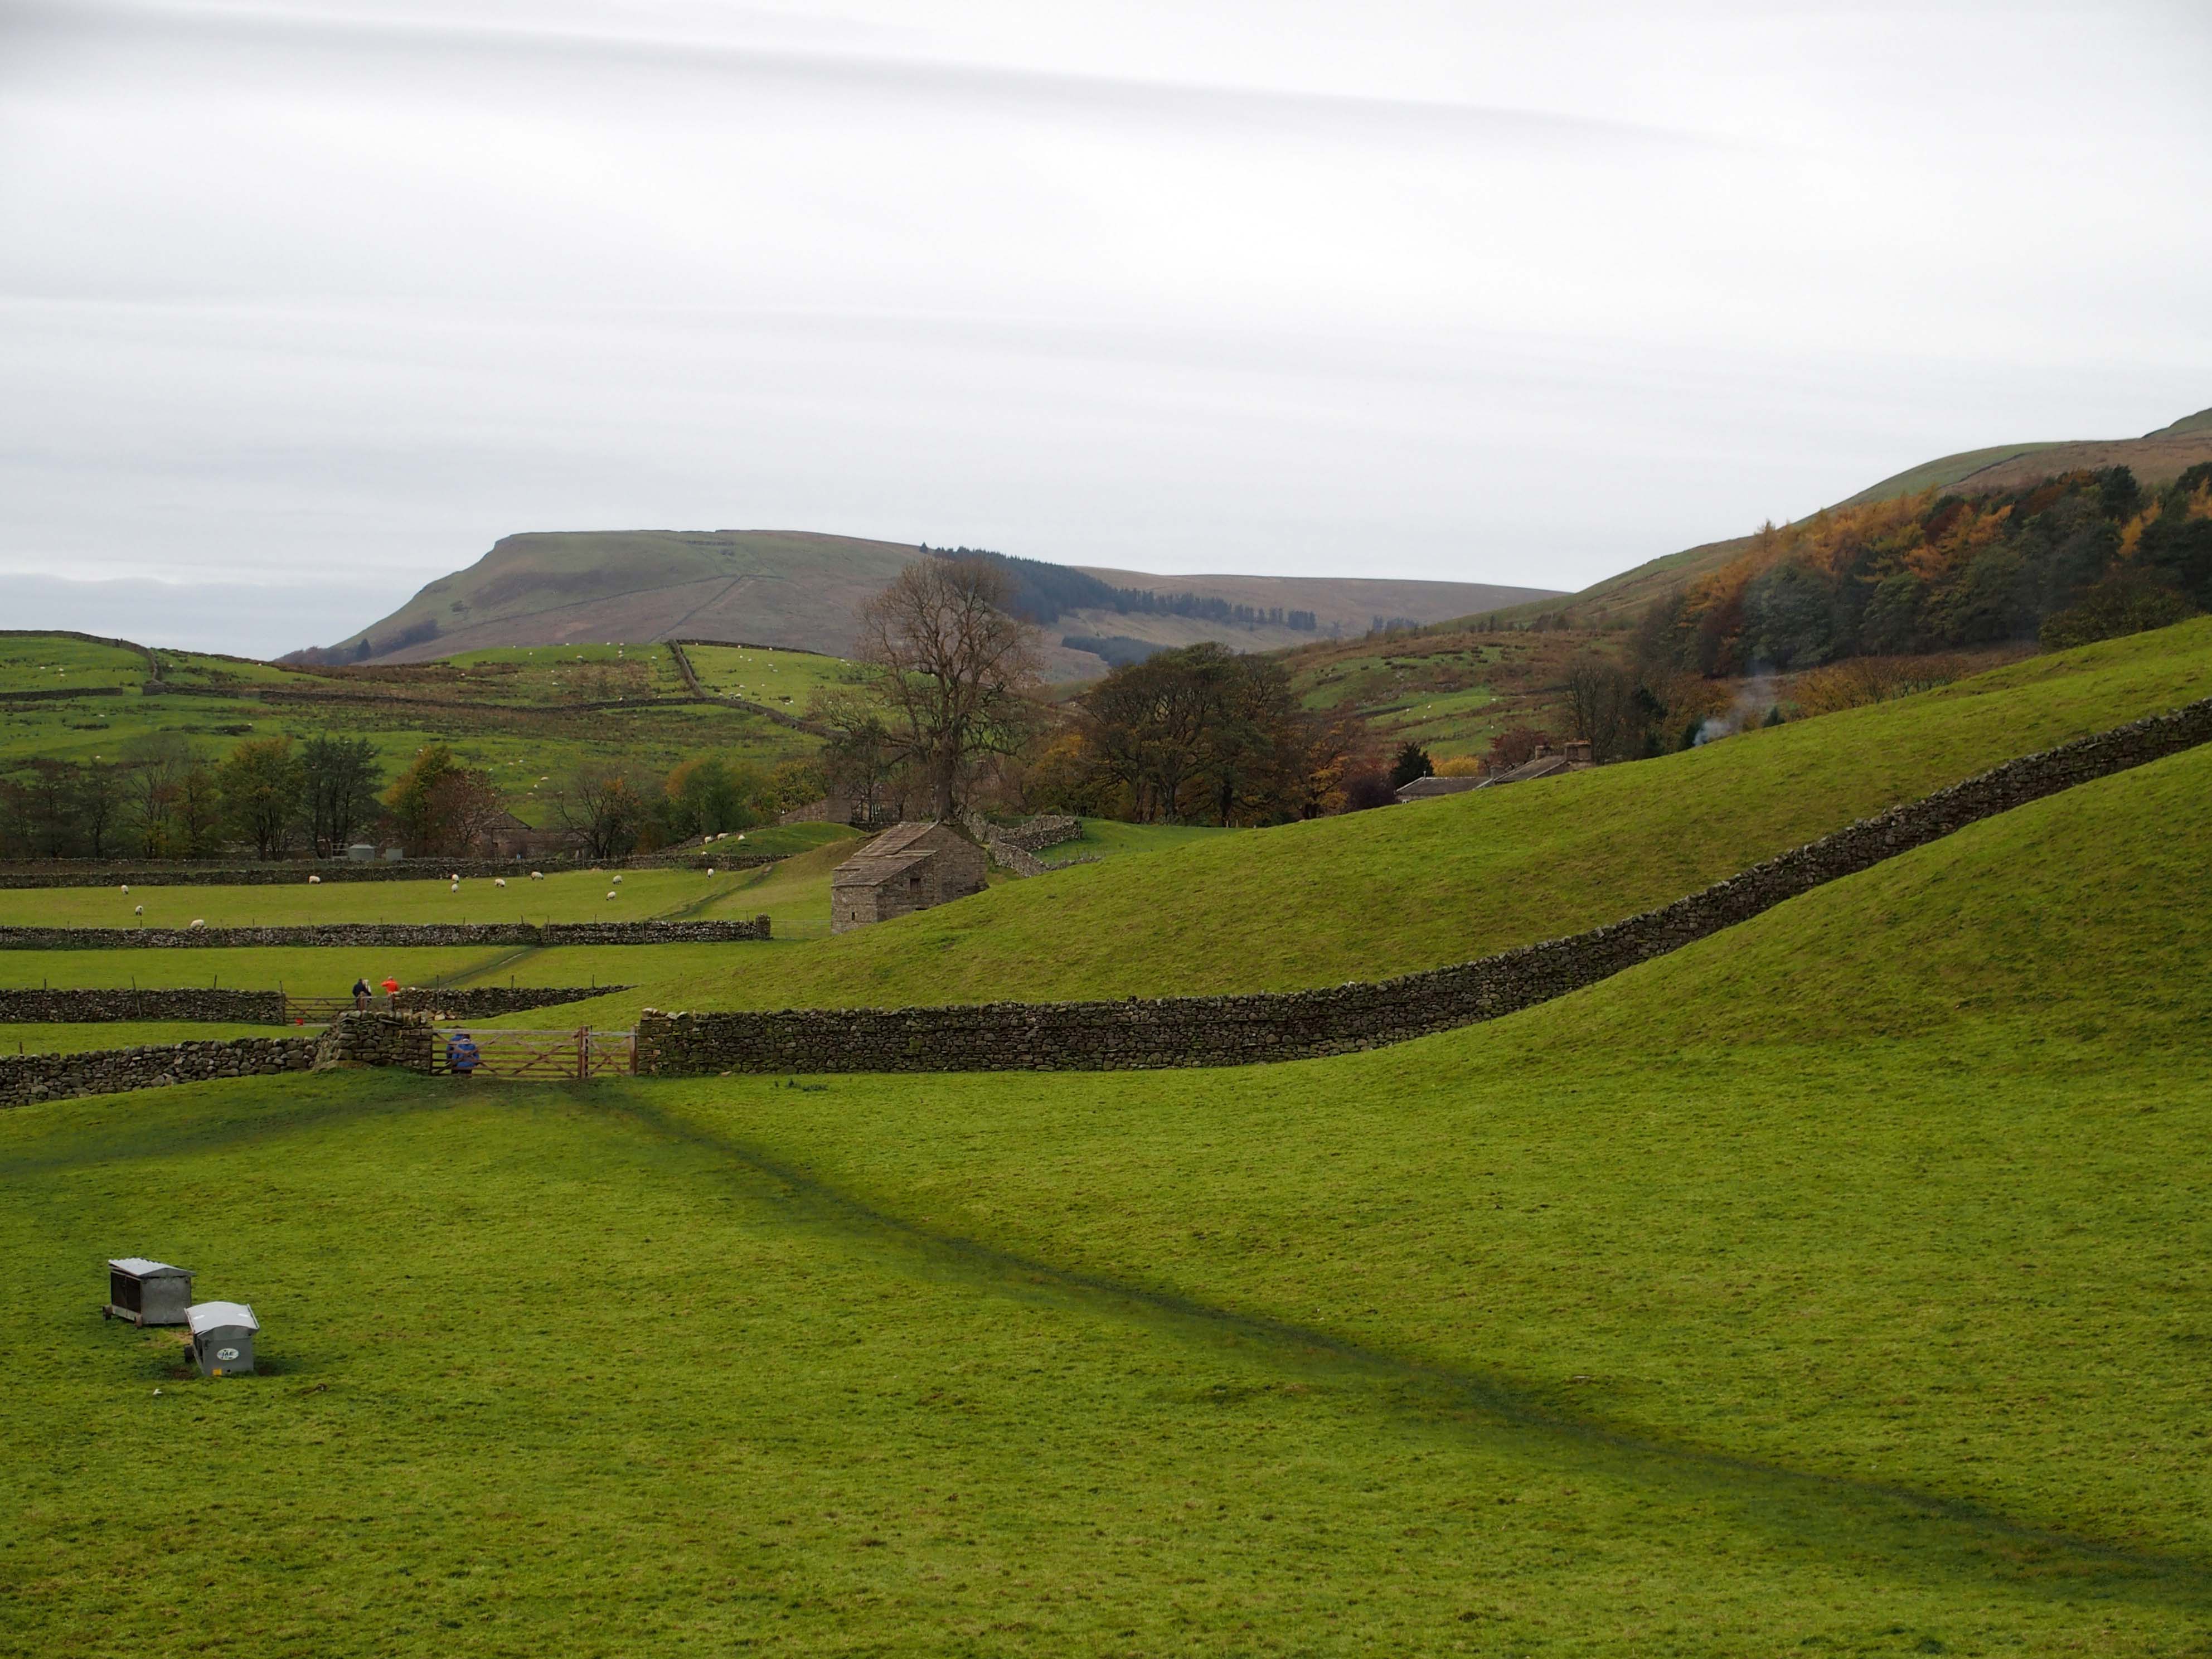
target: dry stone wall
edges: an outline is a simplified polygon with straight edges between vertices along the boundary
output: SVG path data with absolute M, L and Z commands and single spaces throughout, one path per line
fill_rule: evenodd
M 694 867 L 741 868 L 775 863 L 784 855 L 738 854 L 720 857 L 693 848 L 681 854 L 638 855 L 587 866 L 569 858 L 549 856 L 538 861 L 490 860 L 303 860 L 258 864 L 179 862 L 154 864 L 73 860 L 37 860 L 0 864 L 0 890 L 92 888 L 108 886 L 305 885 L 313 876 L 325 883 L 443 879 L 456 872 L 465 879 L 525 881 L 532 868 L 557 873 L 585 869 Z
M 1465 963 L 1380 981 L 1297 993 L 1061 1004 L 994 1004 L 899 1009 L 677 1013 L 645 1010 L 637 1030 L 637 1069 L 641 1074 L 1107 1069 L 1236 1065 L 1320 1056 L 1386 1045 L 1502 1016 L 1576 991 L 1755 916 L 1779 903 L 2014 807 L 2212 740 L 2212 699 L 2010 763 L 1790 851 L 1674 903 L 1602 927 Z
M 185 1021 L 282 1025 L 286 1020 L 283 995 L 278 991 L 203 988 L 146 989 L 0 989 L 0 1023 L 21 1024 Z
M 418 1012 L 346 1011 L 313 1043 L 315 1068 L 323 1070 L 344 1066 L 398 1066 L 427 1073 L 433 1070 L 436 1042 L 430 1013 Z
M 541 988 L 496 987 L 404 988 L 397 994 L 398 1010 L 402 1012 L 432 1012 L 449 1020 L 483 1019 L 506 1013 L 529 1011 L 589 1000 L 633 988 L 628 986 L 611 985 L 589 988 Z
M 129 1022 L 199 1022 L 285 1025 L 289 1018 L 285 997 L 280 991 L 199 988 L 131 989 L 0 988 L 0 1024 L 60 1024 Z M 396 995 L 398 1012 L 434 1012 L 449 1019 L 478 1019 L 586 1000 L 632 988 L 611 985 L 587 988 L 473 987 L 404 988 Z
M 770 920 L 765 914 L 751 920 L 565 923 L 337 924 L 185 929 L 0 927 L 0 950 L 253 948 L 288 946 L 391 948 L 511 945 L 541 946 L 724 943 L 765 940 L 770 937 Z
M 0 1107 L 222 1079 L 307 1071 L 315 1063 L 317 1042 L 312 1038 L 248 1037 L 65 1054 L 0 1056 Z

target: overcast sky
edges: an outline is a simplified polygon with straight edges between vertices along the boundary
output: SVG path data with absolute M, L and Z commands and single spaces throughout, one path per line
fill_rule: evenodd
M 11 625 L 65 624 L 258 653 L 341 637 L 514 530 L 801 527 L 1150 569 L 1453 578 L 1571 588 L 1656 554 L 1807 512 L 1935 453 L 2015 439 L 2133 434 L 2212 403 L 2212 7 L 2203 0 L 1799 4 L 1354 0 L 836 0 L 817 8 L 676 0 L 283 0 L 247 4 L 0 0 L 0 593 Z

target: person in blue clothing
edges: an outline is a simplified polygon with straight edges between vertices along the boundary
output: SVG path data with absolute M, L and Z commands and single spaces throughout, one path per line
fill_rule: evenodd
M 449 1038 L 447 1045 L 446 1056 L 449 1070 L 459 1076 L 472 1079 L 476 1069 L 481 1063 L 481 1053 L 466 1031 L 456 1031 Z

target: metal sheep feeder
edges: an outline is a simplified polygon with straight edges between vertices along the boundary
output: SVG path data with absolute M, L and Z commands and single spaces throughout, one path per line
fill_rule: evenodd
M 122 1318 L 141 1326 L 186 1324 L 187 1310 L 191 1301 L 192 1271 L 139 1256 L 109 1260 L 110 1297 L 102 1311 L 106 1318 Z

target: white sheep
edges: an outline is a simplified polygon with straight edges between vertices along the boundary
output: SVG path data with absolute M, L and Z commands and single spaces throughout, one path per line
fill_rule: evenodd
M 545 878 L 542 872 L 533 870 L 530 874 L 529 878 L 534 881 L 541 881 Z
M 456 878 L 452 884 L 449 889 L 450 892 L 458 893 L 459 884 Z
M 505 878 L 495 878 L 495 888 L 502 890 L 507 885 Z
M 308 884 L 321 884 L 322 878 L 319 875 L 311 874 L 307 878 Z
M 623 877 L 618 873 L 611 878 L 613 884 L 618 885 L 623 881 Z
M 121 890 L 122 893 L 125 895 L 129 894 L 130 889 L 128 884 L 122 884 Z
M 714 866 L 708 866 L 706 870 L 706 874 L 711 878 L 714 873 Z
M 615 900 L 617 896 L 617 892 L 611 889 L 605 896 L 606 900 L 611 901 Z
M 143 916 L 144 908 L 143 902 L 134 906 L 134 915 Z
M 189 930 L 204 930 L 206 925 L 204 919 L 193 919 L 189 925 Z

